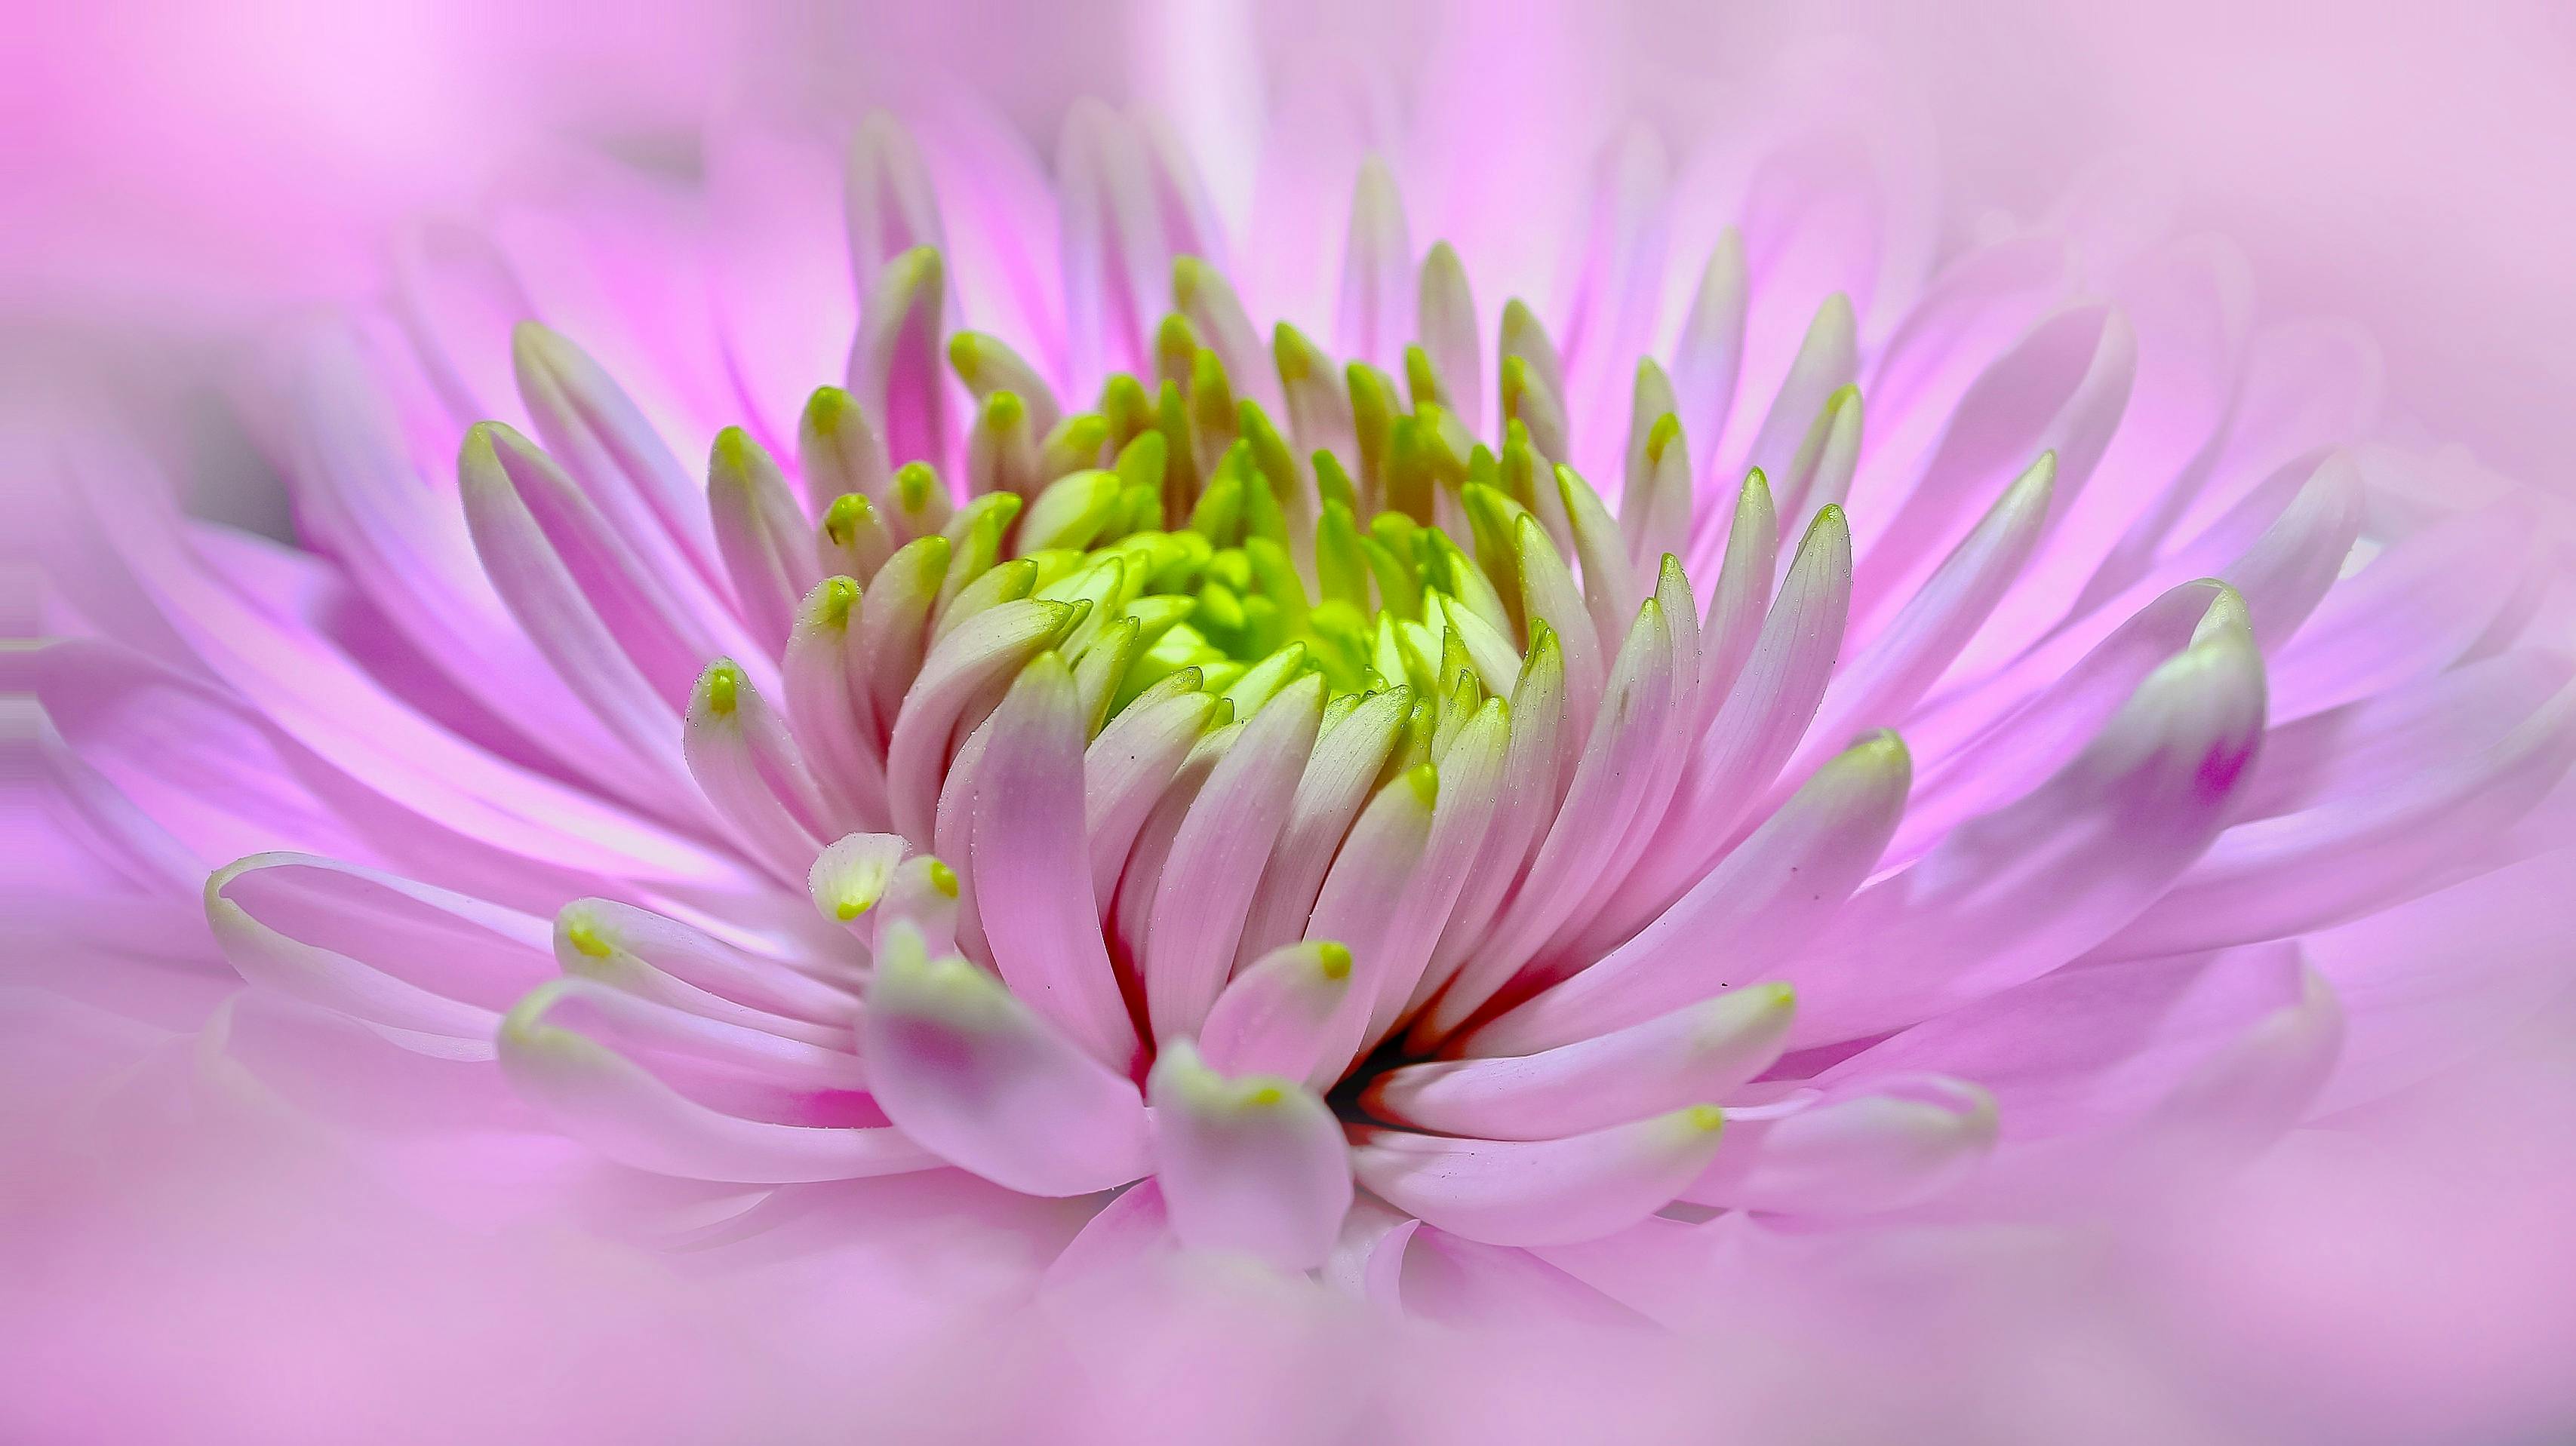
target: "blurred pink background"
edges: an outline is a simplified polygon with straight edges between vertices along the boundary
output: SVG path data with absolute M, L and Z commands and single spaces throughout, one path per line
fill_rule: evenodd
M 1719 116 L 1750 83 L 1797 69 L 1901 88 L 1932 118 L 1956 228 L 1988 209 L 2037 213 L 2089 162 L 2123 154 L 2187 228 L 2226 231 L 2253 257 L 2265 312 L 2349 314 L 2380 337 L 2397 408 L 2508 473 L 2567 492 L 2576 417 L 2576 6 L 2521 0 L 2462 7 L 2282 0 L 1913 4 L 1317 0 L 1247 5 L 1135 0 L 1080 4 L 500 3 L 496 0 L 112 0 L 89 6 L 0 1 L 0 401 L 102 380 L 141 414 L 174 421 L 212 481 L 199 506 L 259 526 L 283 525 L 260 466 L 214 400 L 233 337 L 288 305 L 368 287 L 382 241 L 406 215 L 459 206 L 565 146 L 684 166 L 699 122 L 743 103 L 838 117 L 893 91 L 943 83 L 916 63 L 931 54 L 1044 147 L 1077 94 L 1147 98 L 1220 150 L 1247 141 L 1265 77 L 1335 67 L 1400 77 L 1460 28 L 1512 25 L 1595 35 L 1546 80 L 1593 104 L 1687 122 Z M 411 1429 L 517 1427 L 564 1440 L 681 1420 L 719 1434 L 737 1401 L 708 1380 L 813 1386 L 835 1410 L 946 1412 L 989 1391 L 981 1371 L 951 1382 L 887 1341 L 848 1334 L 849 1302 L 799 1264 L 786 1312 L 774 1278 L 702 1298 L 562 1237 L 490 1236 L 404 1216 L 367 1181 L 241 1178 L 241 1145 L 189 1125 L 182 1139 L 91 1138 L 27 1175 L 50 1186 L 0 1204 L 1 1332 L 59 1353 L 22 1404 L 40 1423 L 74 1421 L 114 1386 L 64 1363 L 145 1360 L 164 1389 L 133 1424 L 177 1431 L 202 1413 L 257 1401 L 281 1435 L 318 1437 L 423 1406 Z M 2329 1439 L 2513 1438 L 2567 1414 L 2569 1124 L 2576 1108 L 2563 1011 L 2500 1053 L 2495 1077 L 2385 1110 L 2386 1155 L 2288 1159 L 2185 1227 L 2147 1228 L 2122 1257 L 2025 1260 L 2026 1339 L 1948 1338 L 1960 1301 L 1926 1291 L 1885 1313 L 1933 1398 L 1972 1379 L 1943 1370 L 1991 1345 L 2032 1366 L 2011 1423 L 2048 1440 L 2051 1411 L 2127 1403 L 2138 1441 L 2275 1439 L 2252 1407 L 2276 1387 Z M 536 1358 L 601 1388 L 539 1402 L 451 1387 Z M 489 1270 L 523 1285 L 513 1314 L 439 1294 L 440 1282 Z M 401 1359 L 332 1360 L 327 1348 L 401 1326 L 418 1334 Z M 56 1103 L 0 1069 L 0 1103 L 58 1125 Z M 657 1348 L 705 1363 L 706 1378 L 627 1379 Z M 1470 1404 L 1530 1405 L 1491 1363 Z M 1604 1372 L 1673 1364 L 1625 1345 Z M 555 1417 L 624 1391 L 622 1415 Z M 398 1289 L 344 1266 L 392 1259 Z M 1243 176 L 1210 177 L 1219 204 L 1239 203 Z M 1758 1356 L 1708 1381 L 1759 1383 Z M 2166 1367 L 2194 1387 L 2118 1378 Z M 195 1149 L 167 1173 L 135 1163 Z M 287 1320 L 280 1297 L 327 1306 Z
M 683 156 L 698 120 L 742 100 L 836 115 L 898 87 L 938 83 L 912 61 L 931 54 L 1038 138 L 1079 92 L 1153 98 L 1223 143 L 1257 115 L 1258 84 L 1217 78 L 1317 65 L 1403 76 L 1430 46 L 1465 27 L 1531 26 L 1596 35 L 1551 81 L 1609 106 L 1685 120 L 1723 109 L 1731 92 L 1782 68 L 1848 65 L 1910 91 L 1933 119 L 1956 213 L 2038 210 L 2089 159 L 2120 152 L 2171 185 L 2182 225 L 2227 231 L 2254 256 L 2267 310 L 2343 312 L 2366 323 L 2386 346 L 2393 397 L 2434 435 L 2466 441 L 2488 462 L 2546 485 L 2565 485 L 2556 460 L 2576 449 L 2576 283 L 2565 263 L 2576 250 L 2576 8 L 2535 0 L 2462 7 L 2202 0 L 2146 5 L 1989 0 L 1966 4 L 1440 3 L 1213 4 L 1123 0 L 1078 4 L 554 3 L 112 0 L 96 6 L 13 4 L 0 121 L 0 343 L 10 382 L 102 355 L 173 385 L 174 344 L 302 293 L 359 286 L 391 221 L 418 206 L 461 201 L 553 145 L 604 145 L 630 157 Z M 1212 178 L 1221 207 L 1240 179 Z

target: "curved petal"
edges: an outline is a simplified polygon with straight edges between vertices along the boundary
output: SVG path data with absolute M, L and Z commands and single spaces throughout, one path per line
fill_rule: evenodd
M 1321 1099 L 1294 1080 L 1258 1074 L 1227 1076 L 1208 1068 L 1187 1040 L 1166 1046 L 1149 1079 L 1157 1178 L 1175 1235 L 1194 1248 L 1244 1251 L 1282 1270 L 1301 1271 L 1323 1264 L 1353 1199 L 1350 1163 L 1340 1127 Z
M 1664 1115 L 1567 1138 L 1532 1142 L 1448 1138 L 1374 1128 L 1358 1132 L 1351 1152 L 1354 1171 L 1361 1183 L 1389 1202 L 1440 1229 L 1496 1246 L 1561 1244 L 1590 1239 L 1625 1227 L 1665 1206 L 1706 1169 L 1719 1148 L 1722 1115 L 1714 1105 L 1698 1104 Z
M 2026 797 L 1958 827 L 1921 861 L 1862 892 L 1790 968 L 1802 998 L 1798 1044 L 1854 1038 L 1936 1013 L 2044 973 L 2100 942 L 2151 904 L 2215 838 L 2261 736 L 2264 673 L 2242 605 L 2228 591 L 2209 609 L 2192 644 L 2152 672 L 2075 760 Z
M 1251 904 L 1314 747 L 1321 718 L 1325 680 L 1311 673 L 1279 692 L 1250 719 L 1226 756 L 1215 765 L 1175 836 L 1145 937 L 1141 963 L 1149 1016 L 1158 1041 L 1196 1033 L 1232 968 Z
M 984 770 L 973 804 L 972 890 L 996 968 L 1028 1005 L 1102 1063 L 1123 1073 L 1137 1053 L 1138 1039 L 1106 951 L 1091 890 L 1083 822 L 1083 724 L 1070 670 L 1051 652 L 1025 668 L 987 725 Z
M 552 1019 L 567 1000 L 579 999 L 586 981 L 565 978 L 535 991 L 511 1011 L 499 1035 L 499 1060 L 514 1085 L 561 1129 L 624 1164 L 687 1178 L 775 1183 L 844 1179 L 936 1168 L 945 1162 L 892 1128 L 794 1125 L 735 1117 L 691 1099 L 601 1041 Z
M 959 956 L 930 960 L 912 930 L 896 929 L 878 961 L 861 1033 L 875 1098 L 897 1127 L 953 1163 L 1011 1189 L 1034 1195 L 1073 1196 L 1113 1188 L 1149 1172 L 1149 1117 L 1136 1087 L 1059 1035 L 998 980 Z
M 1362 1098 L 1372 1113 L 1395 1122 L 1445 1134 L 1512 1140 L 1561 1138 L 1724 1097 L 1777 1059 L 1794 1015 L 1794 995 L 1786 985 L 1763 985 L 1732 991 L 1629 1028 L 1528 1055 L 1431 1062 L 1398 1067 L 1375 1078 Z
M 1323 1065 L 1334 1036 L 1331 1026 L 1340 1014 L 1352 986 L 1353 959 L 1350 950 L 1335 941 L 1310 940 L 1281 946 L 1234 975 L 1209 1011 L 1198 1045 L 1209 1064 L 1230 1074 L 1268 1074 L 1303 1080 L 1313 1077 Z
M 553 973 L 551 930 L 544 920 L 379 871 L 310 855 L 274 852 L 245 858 L 211 875 L 205 886 L 206 916 L 226 957 L 247 978 L 362 1020 L 406 1047 L 451 1058 L 490 1058 L 492 1033 L 512 1001 Z
M 1975 1085 L 1935 1075 L 1912 1080 L 1880 1082 L 1875 1092 L 1827 1102 L 1779 1118 L 1731 1127 L 1708 1169 L 1680 1193 L 1696 1204 L 1806 1216 L 1835 1217 L 1883 1212 L 1916 1203 L 1954 1186 L 1979 1164 L 1995 1141 L 1997 1115 L 1992 1098 Z

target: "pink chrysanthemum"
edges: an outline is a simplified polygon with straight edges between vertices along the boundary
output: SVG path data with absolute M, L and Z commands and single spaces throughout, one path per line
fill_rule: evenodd
M 2518 823 L 2576 758 L 2550 528 L 2460 462 L 2369 444 L 2370 357 L 2333 328 L 2253 328 L 2238 264 L 2214 243 L 2108 247 L 2082 213 L 1984 236 L 1927 268 L 1835 150 L 1785 152 L 1746 173 L 1732 224 L 1694 236 L 1651 141 L 1623 144 L 1575 238 L 1556 325 L 1478 291 L 1476 235 L 1418 252 L 1390 172 L 1359 172 L 1329 350 L 1291 323 L 1256 324 L 1192 175 L 1161 131 L 1080 107 L 1044 184 L 977 131 L 923 150 L 886 119 L 862 126 L 845 168 L 849 281 L 816 259 L 830 193 L 780 151 L 717 148 L 705 202 L 600 191 L 408 245 L 392 302 L 307 333 L 259 387 L 307 552 L 91 502 L 66 636 L 16 661 L 56 729 L 54 794 L 131 901 L 203 878 L 206 917 L 239 974 L 427 1056 L 496 1067 L 554 1128 L 644 1171 L 770 1188 L 955 1166 L 1013 1191 L 1099 1203 L 1070 1256 L 1099 1264 L 1167 1237 L 1392 1294 L 1413 1250 L 1499 1272 L 1598 1272 L 1579 1246 L 1694 1231 L 1713 1216 L 1843 1219 L 1914 1208 L 1991 1167 L 2012 1192 L 2265 1131 L 2379 1088 L 2469 1036 L 2435 1006 L 2454 935 L 2493 955 L 2533 943 L 2443 931 L 2551 878 L 2522 862 L 2557 839 Z

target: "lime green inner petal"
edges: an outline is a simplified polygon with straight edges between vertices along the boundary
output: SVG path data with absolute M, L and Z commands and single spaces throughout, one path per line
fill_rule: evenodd
M 1509 519 L 1522 511 L 1502 490 L 1512 476 L 1527 490 L 1538 471 L 1517 428 L 1503 458 L 1471 442 L 1433 406 L 1379 418 L 1386 444 L 1352 463 L 1323 450 L 1300 462 L 1257 403 L 1235 400 L 1215 353 L 1202 349 L 1165 359 L 1182 377 L 1161 382 L 1162 405 L 1140 404 L 1152 392 L 1142 380 L 1121 373 L 1104 386 L 1100 412 L 1066 420 L 1108 432 L 1112 466 L 1074 472 L 1047 483 L 1020 513 L 1008 551 L 1036 565 L 1035 597 L 1089 602 L 1106 623 L 1135 619 L 1139 643 L 1111 709 L 1184 669 L 1197 668 L 1207 690 L 1254 704 L 1306 672 L 1321 674 L 1333 699 L 1406 684 L 1432 697 L 1465 666 L 1465 649 L 1447 619 L 1447 598 L 1503 610 L 1494 622 L 1517 624 L 1518 597 L 1503 598 L 1474 558 L 1508 552 Z M 1474 519 L 1472 552 L 1435 523 L 1444 486 L 1458 515 Z M 1390 505 L 1360 521 L 1361 489 L 1372 480 Z M 1166 350 L 1181 354 L 1187 323 L 1164 328 Z M 1195 460 L 1214 454 L 1203 476 Z

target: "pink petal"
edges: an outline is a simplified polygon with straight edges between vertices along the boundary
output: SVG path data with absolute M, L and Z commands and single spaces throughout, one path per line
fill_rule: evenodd
M 1058 1034 L 1001 982 L 959 957 L 930 960 L 909 931 L 897 930 L 878 959 L 861 1036 L 876 1099 L 897 1127 L 953 1163 L 1021 1193 L 1063 1197 L 1110 1189 L 1149 1170 L 1148 1115 L 1134 1086 Z
M 1158 1041 L 1195 1033 L 1232 967 L 1249 908 L 1315 743 L 1321 713 L 1324 679 L 1312 673 L 1283 690 L 1249 720 L 1233 746 L 1215 766 L 1175 836 L 1146 935 L 1142 963 L 1149 1015 Z
M 2192 644 L 2153 671 L 2077 757 L 2042 786 L 2004 808 L 1961 825 L 1920 862 L 1863 892 L 1797 960 L 1789 976 L 1801 989 L 1800 1044 L 1856 1037 L 1935 1013 L 2041 974 L 2098 943 L 2154 901 L 2215 837 L 2261 733 L 2262 666 L 2241 603 L 2225 592 L 2205 616 Z
M 480 556 L 494 586 L 553 669 L 632 753 L 664 767 L 677 762 L 678 712 L 669 674 L 703 644 L 645 626 L 628 639 L 610 628 L 598 609 L 621 596 L 597 571 L 587 574 L 561 552 L 529 504 L 530 488 L 559 502 L 574 527 L 589 527 L 592 540 L 599 539 L 595 519 L 585 522 L 569 480 L 526 440 L 489 423 L 468 431 L 459 467 L 466 514 Z M 713 654 L 697 650 L 698 663 Z
M 1396 742 L 1411 702 L 1411 689 L 1400 685 L 1361 700 L 1347 715 L 1325 728 L 1304 764 L 1278 838 L 1250 904 L 1235 962 L 1240 966 L 1301 936 L 1339 842 L 1346 836 Z
M 1382 160 L 1371 157 L 1360 168 L 1349 215 L 1336 342 L 1341 355 L 1385 368 L 1394 368 L 1414 327 L 1411 280 L 1415 264 L 1402 203 L 1393 177 Z
M 1353 960 L 1349 949 L 1334 941 L 1310 940 L 1280 946 L 1234 974 L 1210 1010 L 1198 1045 L 1210 1066 L 1232 1075 L 1265 1074 L 1304 1080 L 1342 1061 L 1324 1058 L 1337 1039 L 1336 1020 L 1347 1020 L 1346 1001 L 1352 989 Z
M 1694 478 L 1705 472 L 1714 456 L 1732 407 L 1742 357 L 1747 303 L 1746 266 L 1742 234 L 1730 225 L 1720 233 L 1700 274 L 1689 309 L 1670 357 L 1676 412 L 1692 442 L 1691 457 Z
M 787 726 L 731 660 L 718 658 L 708 669 L 691 697 L 682 744 L 690 771 L 715 813 L 748 851 L 784 880 L 802 879 L 832 831 L 818 788 Z
M 558 912 L 553 951 L 564 972 L 600 979 L 662 1004 L 812 1042 L 845 1043 L 859 1011 L 858 976 L 854 963 L 830 973 L 810 972 L 739 949 L 675 919 L 616 901 L 595 898 L 574 900 Z
M 1936 1076 L 1880 1083 L 1877 1092 L 1830 1101 L 1784 1117 L 1732 1126 L 1707 1170 L 1680 1193 L 1697 1204 L 1808 1216 L 1833 1217 L 1882 1212 L 1913 1204 L 1954 1186 L 1980 1163 L 1995 1140 L 1997 1115 L 1992 1099 L 1976 1085 Z
M 2377 1099 L 2453 1065 L 2529 1021 L 2546 1000 L 2563 996 L 2571 975 L 2564 920 L 2569 889 L 2576 884 L 2576 852 L 2560 848 L 2306 938 L 2302 947 L 2343 1004 L 2344 1042 L 2340 1060 L 2315 1108 L 2320 1115 Z
M 2271 1015 L 2301 1002 L 2303 969 L 2295 946 L 2265 945 L 2222 952 L 2069 967 L 1898 1033 L 1819 1075 L 1819 1084 L 1860 1089 L 1873 1079 L 1926 1072 L 1973 1080 L 1992 1095 L 1999 1113 L 2000 1137 L 2007 1145 L 2108 1129 L 2144 1118 L 2212 1057 Z
M 2370 792 L 2327 801 L 2322 806 L 2232 827 L 2151 907 L 2106 943 L 2113 955 L 2163 954 L 2298 934 L 2368 914 L 2476 869 L 2481 848 L 2544 798 L 2576 763 L 2576 687 L 2569 687 L 2482 753 L 2422 769 Z
M 1838 909 L 1871 870 L 1903 809 L 1911 774 L 1902 744 L 1891 734 L 1865 740 L 1819 769 L 1801 789 L 1664 914 L 1602 960 L 1475 1031 L 1465 1046 L 1477 1054 L 1522 1054 L 1637 1025 L 1713 993 L 1756 980 L 1805 942 Z
M 1085 752 L 1085 834 L 1089 841 L 1094 897 L 1101 911 L 1107 911 L 1135 838 L 1221 711 L 1216 696 L 1192 690 L 1152 699 L 1140 697 L 1108 722 Z
M 708 468 L 708 500 L 718 550 L 753 634 L 775 656 L 784 649 L 803 598 L 822 580 L 808 525 L 774 460 L 738 427 L 719 432 Z
M 450 1058 L 490 1058 L 492 1034 L 510 1001 L 553 974 L 550 929 L 543 920 L 379 871 L 308 855 L 275 852 L 245 858 L 213 874 L 205 888 L 207 918 L 225 955 L 244 977 L 365 1021 L 405 1047 Z
M 774 1183 L 854 1178 L 935 1168 L 943 1161 L 891 1128 L 794 1125 L 734 1116 L 692 1100 L 592 1036 L 551 1020 L 550 1013 L 567 1000 L 581 997 L 585 981 L 566 979 L 536 991 L 512 1011 L 501 1032 L 500 1059 L 513 1084 L 558 1127 L 627 1165 L 688 1178 Z
M 1590 1239 L 1625 1227 L 1665 1206 L 1704 1171 L 1719 1148 L 1720 1112 L 1704 1103 L 1653 1118 L 1563 1139 L 1529 1142 L 1445 1138 L 1390 1130 L 1361 1130 L 1351 1151 L 1353 1169 L 1360 1182 L 1395 1206 L 1466 1239 L 1497 1245 L 1547 1245 Z
M 893 116 L 875 110 L 862 119 L 847 154 L 844 188 L 849 265 L 858 295 L 870 295 L 883 269 L 906 252 L 919 247 L 945 248 L 946 240 L 934 186 L 914 139 Z
M 1169 1217 L 1158 1182 L 1150 1176 L 1125 1189 L 1093 1215 L 1048 1268 L 1044 1290 L 1060 1290 L 1091 1279 L 1119 1283 L 1160 1250 L 1168 1251 L 1172 1240 Z
M 922 844 L 931 838 L 940 781 L 946 774 L 952 740 L 968 708 L 991 687 L 1018 674 L 1033 658 L 1060 638 L 1076 611 L 1066 604 L 1026 599 L 1001 604 L 978 614 L 932 648 L 908 690 L 898 690 L 902 710 L 895 719 L 885 758 L 895 830 Z
M 1187 1041 L 1176 1041 L 1164 1049 L 1150 1076 L 1156 1175 L 1175 1235 L 1192 1248 L 1242 1251 L 1285 1271 L 1307 1270 L 1324 1263 L 1352 1200 L 1351 1169 L 1340 1126 L 1320 1098 L 1293 1080 L 1261 1075 L 1223 1075 L 1207 1067 Z
M 541 442 L 576 480 L 607 530 L 642 567 L 672 589 L 679 606 L 706 615 L 721 610 L 717 595 L 706 588 L 720 574 L 703 498 L 661 436 L 610 374 L 567 338 L 533 321 L 520 323 L 511 337 L 519 390 Z
M 919 245 L 887 261 L 864 297 L 859 330 L 848 361 L 848 388 L 866 414 L 882 427 L 888 455 L 897 464 L 923 459 L 937 465 L 948 457 L 948 377 L 939 354 L 945 338 L 944 304 L 946 277 L 939 251 Z
M 1780 1052 L 1794 1012 L 1793 994 L 1785 984 L 1738 989 L 1625 1029 L 1530 1054 L 1405 1065 L 1376 1078 L 1362 1100 L 1372 1113 L 1392 1121 L 1446 1134 L 1516 1140 L 1559 1138 L 1647 1117 L 1726 1095 L 1767 1068 Z
M 2296 640 L 2279 654 L 2273 670 L 2280 717 L 2287 721 L 2364 697 L 2398 682 L 2438 670 L 2460 659 L 2512 597 L 2528 561 L 2528 531 L 2506 508 L 2465 515 L 2396 543 L 2325 595 Z
M 1070 671 L 1051 653 L 1024 669 L 992 719 L 985 772 L 974 803 L 973 878 L 985 932 L 997 968 L 1018 996 L 1066 1036 L 1112 1069 L 1125 1070 L 1138 1049 L 1137 1037 L 1104 947 L 1092 891 L 1083 828 L 1083 729 Z

